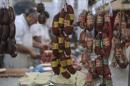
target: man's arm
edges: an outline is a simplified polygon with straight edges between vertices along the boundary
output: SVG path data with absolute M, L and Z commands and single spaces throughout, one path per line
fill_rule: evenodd
M 38 48 L 42 48 L 43 46 L 43 45 L 41 41 L 41 37 L 36 36 L 34 37 L 33 38 L 33 47 Z
M 21 45 L 23 44 L 16 44 L 16 48 L 18 52 L 26 54 L 28 54 L 33 58 L 37 57 L 36 56 L 36 54 L 32 49 L 26 48 L 28 47 Z

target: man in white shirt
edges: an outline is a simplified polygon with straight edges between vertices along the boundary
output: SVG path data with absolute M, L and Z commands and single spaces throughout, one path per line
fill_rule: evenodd
M 11 58 L 11 56 L 9 55 L 5 55 L 4 61 L 5 67 L 18 68 L 24 68 L 28 67 L 32 65 L 32 57 L 34 60 L 36 56 L 37 56 L 35 52 L 34 50 L 33 52 L 32 46 L 33 42 L 32 41 L 32 35 L 30 31 L 30 26 L 35 23 L 37 22 L 37 18 L 38 16 L 36 11 L 32 8 L 28 8 L 25 13 L 20 15 L 16 16 L 15 22 L 16 28 L 16 46 L 18 54 L 16 57 L 17 58 Z

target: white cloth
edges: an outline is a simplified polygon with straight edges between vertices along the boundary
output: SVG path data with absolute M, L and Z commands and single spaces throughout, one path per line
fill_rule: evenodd
M 16 26 L 16 43 L 21 44 L 22 44 L 27 47 L 32 48 L 32 34 L 30 32 L 30 28 L 25 18 L 24 17 L 23 13 L 22 15 L 16 16 L 15 24 Z
M 42 39 L 42 43 L 43 43 L 47 44 L 51 42 L 51 40 L 49 34 L 49 27 L 48 29 L 47 25 L 36 23 L 38 24 L 33 24 L 30 28 L 32 35 L 33 36 L 40 36 Z
M 16 16 L 15 24 L 16 26 L 16 34 L 15 39 L 16 37 L 16 42 L 17 44 L 21 44 L 29 48 L 32 48 L 32 34 L 30 32 L 29 26 L 23 14 L 22 14 L 18 16 Z M 18 52 L 18 55 L 14 58 L 13 58 L 9 55 L 5 55 L 4 62 L 5 67 L 6 67 L 9 68 L 7 67 L 18 68 L 24 68 L 28 67 L 32 65 L 32 60 L 30 56 L 26 54 L 22 54 Z

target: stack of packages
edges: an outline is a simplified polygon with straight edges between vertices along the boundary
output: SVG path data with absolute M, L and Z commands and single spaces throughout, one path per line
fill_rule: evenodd
M 15 25 L 14 23 L 15 19 L 15 15 L 14 10 L 10 5 L 9 1 L 5 0 L 2 0 L 3 4 L 1 5 L 3 5 L 0 9 L 0 20 L 1 18 L 0 23 L 0 54 L 4 54 L 7 53 L 11 55 L 13 57 L 17 56 L 16 55 L 16 50 L 15 43 L 16 45 L 15 34 Z
M 52 47 L 54 58 L 53 58 L 51 63 L 52 67 L 53 70 L 55 74 L 60 75 L 58 74 L 62 74 L 63 77 L 68 79 L 69 78 L 72 76 L 69 74 L 75 74 L 76 71 L 75 70 L 72 65 L 71 53 L 70 40 L 69 35 L 71 35 L 73 31 L 73 26 L 72 26 L 74 19 L 74 11 L 71 5 L 69 5 L 66 3 L 64 8 L 60 11 L 62 12 L 60 12 L 54 16 L 53 22 L 52 29 L 53 34 L 56 36 L 53 40 L 52 45 Z
M 91 15 L 92 14 L 84 11 L 80 17 L 79 26 L 85 30 L 82 33 L 81 31 L 80 40 L 81 44 L 85 47 L 85 50 L 82 55 L 81 60 L 82 64 L 88 69 L 87 80 L 87 86 L 92 86 L 94 85 L 93 81 L 94 79 L 99 77 L 100 76 L 102 77 L 102 81 L 100 85 L 101 86 L 112 86 L 111 73 L 109 68 L 108 59 L 110 54 L 111 46 L 110 47 L 111 41 L 111 26 L 110 19 L 109 15 L 105 13 L 105 16 L 104 13 L 99 14 L 95 17 Z M 96 54 L 93 58 L 92 54 L 94 53 Z

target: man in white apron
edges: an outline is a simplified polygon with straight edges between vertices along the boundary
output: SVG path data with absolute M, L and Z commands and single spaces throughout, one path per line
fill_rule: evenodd
M 15 20 L 16 30 L 16 46 L 18 54 L 17 54 L 16 58 L 13 58 L 9 55 L 5 55 L 4 61 L 5 67 L 18 68 L 26 68 L 32 65 L 32 58 L 36 57 L 36 53 L 33 51 L 32 46 L 33 42 L 32 44 L 32 34 L 30 32 L 30 26 L 35 23 L 37 22 L 37 16 L 38 16 L 36 11 L 35 10 L 31 8 L 32 9 L 28 9 L 25 14 L 22 14 L 18 16 L 17 15 Z

